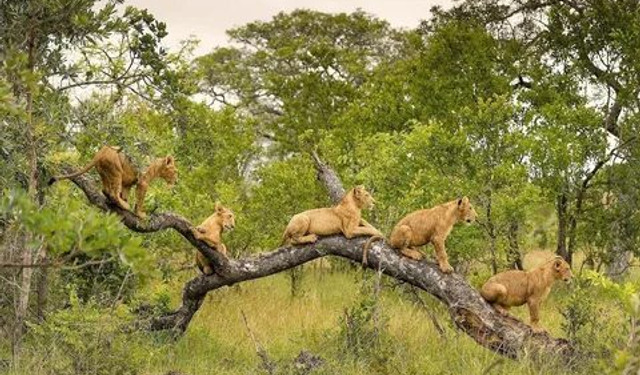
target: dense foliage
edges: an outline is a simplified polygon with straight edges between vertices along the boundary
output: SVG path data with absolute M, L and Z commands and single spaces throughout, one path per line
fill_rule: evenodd
M 179 297 L 180 283 L 195 275 L 192 246 L 171 232 L 143 236 L 127 231 L 115 216 L 103 214 L 88 206 L 82 194 L 69 181 L 46 187 L 49 176 L 86 164 L 103 144 L 120 145 L 140 168 L 158 156 L 175 155 L 180 177 L 172 190 L 154 184 L 146 198 L 149 211 L 175 211 L 197 224 L 210 215 L 217 200 L 236 212 L 236 230 L 224 237 L 232 257 L 268 251 L 280 244 L 282 230 L 293 213 L 331 204 L 317 177 L 310 151 L 315 151 L 339 173 L 346 187 L 364 183 L 378 202 L 366 218 L 386 234 L 406 213 L 468 195 L 479 213 L 478 226 L 456 227 L 446 245 L 455 268 L 477 286 L 493 273 L 522 265 L 523 256 L 533 250 L 555 251 L 573 264 L 578 282 L 554 301 L 555 329 L 576 342 L 588 360 L 564 371 L 591 372 L 618 357 L 617 367 L 633 366 L 638 354 L 637 324 L 638 310 L 632 259 L 638 253 L 640 202 L 639 172 L 640 6 L 636 0 L 544 1 L 462 1 L 450 10 L 435 8 L 415 30 L 400 30 L 363 11 L 335 14 L 304 10 L 278 14 L 268 21 L 255 21 L 228 31 L 232 44 L 195 57 L 190 40 L 178 52 L 165 49 L 166 25 L 148 11 L 125 6 L 122 0 L 9 0 L 0 2 L 0 280 L 0 360 L 17 373 L 136 373 L 158 365 L 141 353 L 162 354 L 171 344 L 158 337 L 142 335 L 129 314 L 159 311 Z M 324 356 L 347 357 L 360 364 L 338 369 L 335 362 L 318 371 L 372 371 L 391 373 L 404 354 L 390 348 L 407 346 L 394 332 L 392 312 L 380 307 L 379 283 L 373 288 L 347 263 L 332 261 L 332 270 L 354 276 L 339 288 L 362 290 L 345 312 L 329 323 L 340 327 L 325 340 L 345 352 L 324 352 Z M 289 277 L 295 299 L 307 299 L 302 278 L 312 270 L 294 270 Z M 426 306 L 393 285 L 384 302 Z M 294 352 L 306 345 L 320 348 L 323 337 L 302 337 Z M 37 357 L 53 361 L 53 366 L 33 366 Z M 220 365 L 232 374 L 238 357 Z M 195 326 L 192 339 L 208 335 Z M 417 367 L 425 358 L 411 357 Z M 239 295 L 254 285 L 242 285 Z M 424 371 L 410 366 L 400 371 Z

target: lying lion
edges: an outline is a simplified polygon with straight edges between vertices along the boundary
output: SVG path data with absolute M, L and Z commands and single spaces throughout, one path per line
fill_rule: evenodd
M 494 275 L 482 287 L 480 293 L 485 300 L 491 304 L 501 314 L 508 315 L 508 310 L 513 306 L 520 306 L 526 303 L 529 308 L 532 329 L 537 332 L 543 330 L 539 325 L 539 313 L 540 305 L 547 297 L 555 280 L 561 279 L 568 283 L 573 276 L 569 265 L 562 257 L 557 257 L 530 271 L 510 270 Z
M 389 243 L 392 248 L 399 250 L 401 254 L 415 260 L 421 260 L 423 257 L 418 248 L 429 243 L 433 244 L 441 272 L 449 273 L 454 270 L 449 263 L 445 247 L 445 241 L 455 224 L 462 221 L 471 224 L 476 218 L 476 213 L 467 197 L 463 198 L 439 205 L 435 207 L 416 211 L 401 219 L 394 228 L 389 239 Z
M 227 249 L 221 240 L 221 235 L 224 230 L 233 230 L 235 227 L 235 220 L 233 212 L 219 203 L 215 204 L 215 212 L 192 231 L 196 239 L 205 241 L 210 246 L 225 256 L 227 256 Z M 197 252 L 196 257 L 196 264 L 200 271 L 207 275 L 213 274 L 213 267 L 202 253 Z
M 342 199 L 340 203 L 334 207 L 314 209 L 297 214 L 292 217 L 284 232 L 282 245 L 312 243 L 317 241 L 319 236 L 324 236 L 343 233 L 342 234 L 349 239 L 356 236 L 382 236 L 379 231 L 361 218 L 361 209 L 372 208 L 375 202 L 369 192 L 362 186 L 357 186 L 349 191 Z
M 128 200 L 130 189 L 137 184 L 136 194 L 137 198 L 135 213 L 142 218 L 146 216 L 144 212 L 144 198 L 149 185 L 155 178 L 163 178 L 170 186 L 176 183 L 177 175 L 174 158 L 170 155 L 165 158 L 159 158 L 150 164 L 144 173 L 140 174 L 130 161 L 121 151 L 120 147 L 112 146 L 103 146 L 96 154 L 91 162 L 78 172 L 66 175 L 52 177 L 49 181 L 49 185 L 59 180 L 73 178 L 86 173 L 95 166 L 102 180 L 104 195 L 122 209 L 130 210 Z

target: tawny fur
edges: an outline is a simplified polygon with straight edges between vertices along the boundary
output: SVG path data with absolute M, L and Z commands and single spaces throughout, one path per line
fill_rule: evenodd
M 342 234 L 349 239 L 358 236 L 365 236 L 382 235 L 379 231 L 361 218 L 361 209 L 372 208 L 375 202 L 369 192 L 362 186 L 357 186 L 349 191 L 342 199 L 340 203 L 334 207 L 314 209 L 297 214 L 292 217 L 283 234 L 283 245 L 312 243 L 317 241 L 318 237 L 336 234 Z
M 522 259 L 522 271 L 529 271 L 534 269 L 546 263 L 556 259 L 558 255 L 555 252 L 543 250 L 530 250 L 523 254 Z
M 415 260 L 420 260 L 424 257 L 418 248 L 429 243 L 433 244 L 440 269 L 447 274 L 454 270 L 449 263 L 445 247 L 445 241 L 455 224 L 459 222 L 472 223 L 476 218 L 476 213 L 467 197 L 445 203 L 429 209 L 418 210 L 406 216 L 396 224 L 389 238 L 389 243 L 391 247 L 398 250 L 403 255 Z
M 138 170 L 121 151 L 120 147 L 112 146 L 103 146 L 96 154 L 91 162 L 79 171 L 68 175 L 55 176 L 50 179 L 49 185 L 59 180 L 73 178 L 86 173 L 95 167 L 101 178 L 103 186 L 103 193 L 113 202 L 123 209 L 130 210 L 128 201 L 130 190 L 137 183 L 135 214 L 142 218 L 146 216 L 144 212 L 144 199 L 149 185 L 155 178 L 162 178 L 170 185 L 176 184 L 177 174 L 174 158 L 170 155 L 164 158 L 160 158 L 151 163 L 141 176 Z
M 220 204 L 216 203 L 215 208 L 215 212 L 198 226 L 194 228 L 193 233 L 196 239 L 202 240 L 210 246 L 225 256 L 227 256 L 227 247 L 222 243 L 221 236 L 224 230 L 233 230 L 235 227 L 235 218 L 233 212 Z M 196 264 L 201 271 L 208 275 L 213 274 L 213 267 L 202 253 L 196 252 Z
M 561 258 L 558 257 L 530 271 L 510 270 L 497 274 L 489 279 L 482 287 L 480 292 L 483 298 L 502 314 L 507 315 L 510 308 L 514 306 L 528 305 L 530 314 L 531 326 L 536 331 L 542 330 L 539 324 L 539 312 L 541 304 L 547 297 L 554 282 L 561 279 L 566 282 L 570 281 L 573 276 L 568 263 Z

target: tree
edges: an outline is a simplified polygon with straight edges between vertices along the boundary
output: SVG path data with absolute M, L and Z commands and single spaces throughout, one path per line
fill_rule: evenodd
M 135 85 L 153 78 L 156 85 L 162 84 L 168 70 L 162 58 L 163 53 L 157 41 L 166 35 L 165 26 L 145 11 L 128 8 L 123 15 L 118 15 L 116 6 L 123 2 L 119 0 L 108 1 L 97 8 L 95 0 L 68 1 L 9 1 L 0 3 L 0 34 L 4 36 L 0 42 L 3 67 L 0 76 L 10 86 L 13 104 L 20 109 L 2 120 L 9 132 L 3 133 L 3 144 L 10 144 L 3 156 L 6 163 L 12 165 L 17 178 L 8 184 L 24 188 L 33 203 L 43 206 L 44 160 L 50 146 L 59 140 L 54 134 L 64 133 L 69 125 L 64 119 L 69 110 L 69 99 L 63 94 L 66 90 L 91 85 L 110 85 L 135 91 Z M 27 265 L 12 276 L 19 279 L 12 340 L 14 359 L 18 358 L 32 284 L 33 268 Z M 39 262 L 46 257 L 46 247 L 40 234 L 23 229 L 19 231 L 15 256 L 25 265 Z M 124 41 L 116 56 L 110 55 L 109 38 L 118 38 Z M 99 64 L 92 64 L 89 55 L 103 54 Z M 43 282 L 40 295 L 47 290 Z
M 403 45 L 400 33 L 390 28 L 387 22 L 375 18 L 361 11 L 333 15 L 307 10 L 297 10 L 288 14 L 280 13 L 269 22 L 253 22 L 228 32 L 231 38 L 239 47 L 219 48 L 197 60 L 203 79 L 202 91 L 210 97 L 213 103 L 226 104 L 242 109 L 243 113 L 260 120 L 260 134 L 267 138 L 277 140 L 276 146 L 283 152 L 298 151 L 306 147 L 298 137 L 308 132 L 317 136 L 321 131 L 342 131 L 337 118 L 358 95 L 359 89 L 365 85 L 376 67 L 399 57 Z
M 570 261 L 577 242 L 575 228 L 581 216 L 585 197 L 593 179 L 609 160 L 612 154 L 605 152 L 608 134 L 615 136 L 619 145 L 624 145 L 635 137 L 625 126 L 624 115 L 637 111 L 638 89 L 634 83 L 638 77 L 638 67 L 634 57 L 638 51 L 636 27 L 639 7 L 635 1 L 598 0 L 594 1 L 566 1 L 556 2 L 524 1 L 497 2 L 493 1 L 465 2 L 447 12 L 436 11 L 444 19 L 473 19 L 479 21 L 496 37 L 517 42 L 521 57 L 516 60 L 520 75 L 532 78 L 531 95 L 522 96 L 531 106 L 534 123 L 541 120 L 540 115 L 547 116 L 552 115 L 551 122 L 545 121 L 544 129 L 550 126 L 557 130 L 541 130 L 556 133 L 551 137 L 580 142 L 570 144 L 578 148 L 571 157 L 572 172 L 563 167 L 557 177 L 565 181 L 553 187 L 558 214 L 558 253 Z M 582 117 L 572 126 L 561 125 L 567 121 L 556 117 L 566 110 Z M 594 132 L 596 121 L 601 131 Z M 560 90 L 555 93 L 550 91 L 551 86 Z M 581 122 L 585 121 L 589 125 L 582 127 Z M 564 157 L 565 166 L 570 161 Z

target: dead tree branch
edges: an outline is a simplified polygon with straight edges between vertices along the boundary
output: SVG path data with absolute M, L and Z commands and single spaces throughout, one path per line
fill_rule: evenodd
M 332 168 L 331 168 L 321 160 L 316 151 L 312 151 L 311 155 L 314 161 L 316 167 L 318 180 L 323 183 L 326 188 L 331 199 L 335 203 L 339 203 L 346 191 L 345 190 L 340 179 Z

